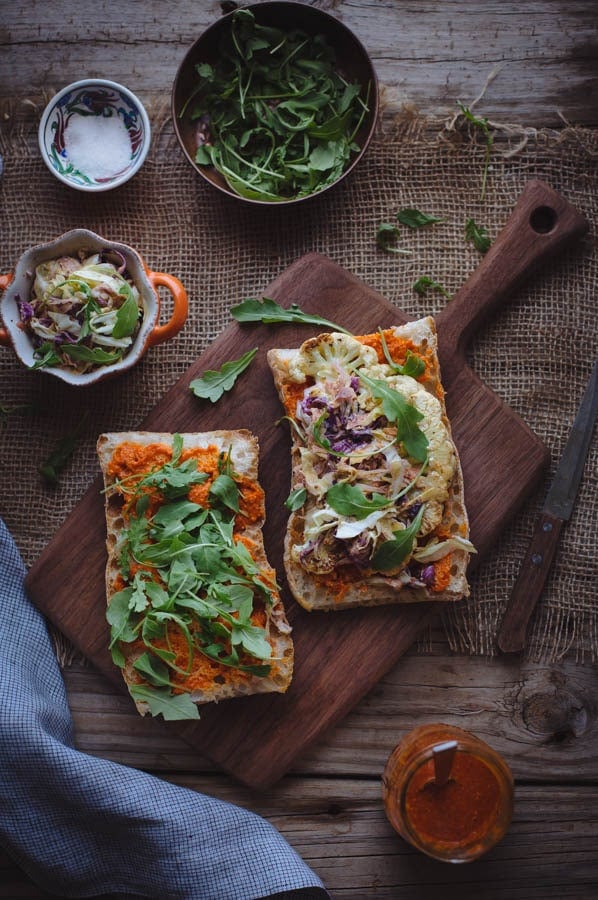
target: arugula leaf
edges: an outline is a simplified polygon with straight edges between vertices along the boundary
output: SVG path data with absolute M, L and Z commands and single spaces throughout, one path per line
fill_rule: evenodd
M 370 513 L 391 505 L 393 501 L 378 493 L 373 493 L 369 500 L 358 487 L 345 483 L 338 483 L 329 488 L 326 494 L 326 502 L 337 512 L 343 516 L 355 518 L 359 520 L 366 518 Z
M 183 439 L 180 433 L 174 433 L 172 441 L 172 450 L 171 465 L 173 466 L 177 464 L 182 454 L 183 448 Z
M 414 405 L 409 403 L 400 393 L 381 380 L 373 379 L 361 374 L 360 377 L 375 397 L 382 401 L 383 410 L 388 419 L 397 425 L 397 441 L 402 442 L 408 455 L 421 462 L 427 458 L 428 440 L 426 436 L 419 428 L 417 423 L 423 419 L 423 415 Z
M 141 312 L 141 310 L 127 282 L 125 282 L 119 289 L 119 294 L 124 295 L 125 299 L 124 303 L 118 308 L 112 333 L 112 338 L 119 339 L 132 335 L 134 331 Z
M 87 410 L 83 415 L 76 428 L 62 437 L 56 446 L 39 468 L 39 472 L 48 484 L 54 486 L 58 485 L 60 473 L 67 464 L 71 457 L 75 449 L 88 418 Z
M 157 686 L 170 686 L 171 684 L 168 668 L 163 662 L 150 653 L 146 651 L 137 658 L 133 664 L 133 668 L 140 674 L 152 685 Z
M 41 411 L 41 407 L 36 403 L 28 403 L 26 404 L 15 404 L 11 406 L 0 404 L 0 429 L 6 424 L 10 416 L 15 414 L 30 415 L 36 415 Z
M 145 615 L 141 630 L 141 637 L 148 648 L 173 669 L 183 675 L 188 675 L 191 670 L 193 655 L 193 638 L 187 622 L 182 615 L 174 612 L 161 610 L 153 610 Z M 182 635 L 187 645 L 189 659 L 188 668 L 184 670 L 174 664 L 175 654 L 170 650 L 165 650 L 152 642 L 157 639 L 163 639 L 167 632 L 168 625 L 176 627 Z
M 412 551 L 423 517 L 425 508 L 423 504 L 412 522 L 405 530 L 394 532 L 394 538 L 379 545 L 371 559 L 370 565 L 375 571 L 390 572 L 399 568 Z
M 210 500 L 221 504 L 236 513 L 239 513 L 239 490 L 237 484 L 231 476 L 223 473 L 216 478 L 210 487 L 209 494 Z
M 478 226 L 472 218 L 469 218 L 466 223 L 465 228 L 465 233 L 466 239 L 472 241 L 476 249 L 483 254 L 487 252 L 491 245 L 491 240 L 486 230 L 483 226 Z
M 401 365 L 395 362 L 390 355 L 383 331 L 379 327 L 378 332 L 380 336 L 383 353 L 387 363 L 396 374 L 417 378 L 423 374 L 425 370 L 425 363 L 423 359 L 408 349 L 405 357 L 405 363 Z
M 119 641 L 129 643 L 137 639 L 139 627 L 137 620 L 133 615 L 129 605 L 132 588 L 126 587 L 121 591 L 114 594 L 111 599 L 106 612 L 106 618 L 110 627 L 111 640 L 109 645 L 114 663 L 121 668 L 125 666 L 125 659 L 118 646 Z
M 230 444 L 227 452 L 222 451 L 219 453 L 217 465 L 218 473 L 227 475 L 234 478 L 234 471 L 232 461 L 232 446 Z
M 264 660 L 269 660 L 272 653 L 272 649 L 270 644 L 266 639 L 264 629 L 246 622 L 236 623 L 232 625 L 230 637 L 233 646 L 240 646 L 251 656 L 257 659 Z
M 420 276 L 412 286 L 412 289 L 418 294 L 422 296 L 429 290 L 437 291 L 441 293 L 445 296 L 450 299 L 450 294 L 442 285 L 434 280 L 429 276 Z
M 129 521 L 128 527 L 123 533 L 119 548 L 119 552 L 118 563 L 120 572 L 126 580 L 130 578 L 130 566 L 131 558 L 136 559 L 140 551 L 147 541 L 147 537 L 149 526 L 149 521 L 145 516 L 143 510 L 143 504 L 140 503 L 145 496 L 136 503 L 136 514 L 131 517 Z
M 205 644 L 199 649 L 202 653 L 220 664 L 229 667 L 260 677 L 266 677 L 270 672 L 270 665 L 240 664 L 238 651 L 233 647 L 230 653 L 227 653 L 219 643 Z
M 220 586 L 214 588 L 210 595 L 218 598 L 222 605 L 229 605 L 230 609 L 239 612 L 239 621 L 249 621 L 253 608 L 253 591 L 249 585 L 238 583 L 239 584 L 228 585 L 224 588 Z
M 434 216 L 428 215 L 414 208 L 402 208 L 396 215 L 397 220 L 401 223 L 413 229 L 417 229 L 445 221 Z
M 412 251 L 406 249 L 393 246 L 392 242 L 397 238 L 399 231 L 398 227 L 388 222 L 383 222 L 378 225 L 376 237 L 378 247 L 386 252 L 401 255 L 411 255 Z
M 59 354 L 57 352 L 53 341 L 44 341 L 34 352 L 35 361 L 30 368 L 35 369 L 41 368 L 45 366 L 52 366 L 59 365 L 61 361 Z
M 416 354 L 411 352 L 410 350 L 407 350 L 405 362 L 402 368 L 402 374 L 410 377 L 417 378 L 424 374 L 426 365 L 423 359 Z
M 198 504 L 187 499 L 183 499 L 166 504 L 160 507 L 155 514 L 152 521 L 153 529 L 156 533 L 160 529 L 158 540 L 171 538 L 185 530 L 189 532 L 204 522 L 207 516 L 207 510 Z M 157 537 L 153 533 L 151 537 Z
M 301 487 L 291 491 L 284 504 L 286 508 L 293 512 L 301 508 L 304 504 L 307 497 L 307 493 L 305 487 Z
M 484 201 L 490 159 L 493 143 L 493 137 L 490 128 L 488 119 L 484 117 L 476 117 L 470 109 L 458 100 L 457 104 L 466 120 L 470 122 L 474 127 L 480 130 L 485 140 L 486 146 L 482 178 L 480 199 Z
M 190 383 L 189 388 L 196 397 L 209 400 L 213 403 L 217 402 L 225 391 L 231 390 L 237 379 L 249 366 L 256 354 L 258 348 L 254 348 L 235 360 L 228 361 L 218 370 L 206 370 L 200 378 L 195 379 Z
M 148 581 L 145 586 L 145 592 L 150 601 L 152 607 L 161 610 L 166 610 L 170 605 L 170 598 L 168 594 L 161 585 L 153 581 Z
M 264 297 L 260 300 L 250 298 L 231 308 L 231 315 L 241 324 L 255 324 L 260 323 L 267 324 L 290 323 L 321 325 L 335 331 L 350 335 L 350 332 L 337 324 L 319 316 L 304 312 L 297 304 L 293 304 L 288 308 L 284 308 L 270 298 Z
M 134 612 L 143 612 L 148 605 L 149 601 L 145 591 L 147 578 L 143 576 L 141 572 L 137 572 L 134 577 L 132 585 L 132 592 L 129 599 L 129 608 Z
M 165 720 L 199 719 L 200 715 L 196 704 L 191 700 L 189 693 L 184 693 L 173 695 L 168 687 L 160 688 L 144 684 L 129 685 L 129 692 L 135 700 L 146 702 L 152 716 L 162 715 Z
M 108 365 L 116 362 L 122 358 L 122 351 L 118 350 L 112 351 L 107 351 L 102 348 L 98 347 L 91 348 L 83 344 L 64 344 L 61 349 L 64 354 L 68 356 L 73 360 L 78 361 L 88 362 L 100 365 Z

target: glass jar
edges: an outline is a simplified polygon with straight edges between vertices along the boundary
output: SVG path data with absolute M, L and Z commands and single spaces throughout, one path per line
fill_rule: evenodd
M 431 724 L 418 727 L 406 735 L 389 757 L 382 778 L 385 810 L 391 825 L 408 843 L 437 860 L 455 863 L 466 862 L 479 858 L 499 842 L 507 831 L 512 817 L 514 784 L 511 772 L 503 758 L 485 742 L 465 730 L 445 724 Z M 434 747 L 438 757 L 444 752 L 444 762 L 451 764 L 447 780 L 437 780 Z M 441 749 L 449 741 L 450 748 Z

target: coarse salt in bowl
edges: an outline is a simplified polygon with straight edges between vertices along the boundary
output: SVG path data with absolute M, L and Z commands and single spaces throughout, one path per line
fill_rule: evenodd
M 68 85 L 56 94 L 45 108 L 40 121 L 38 136 L 41 154 L 50 171 L 62 182 L 78 190 L 89 192 L 106 191 L 124 184 L 140 169 L 147 155 L 151 139 L 150 123 L 145 108 L 134 94 L 118 83 L 102 79 L 85 79 Z

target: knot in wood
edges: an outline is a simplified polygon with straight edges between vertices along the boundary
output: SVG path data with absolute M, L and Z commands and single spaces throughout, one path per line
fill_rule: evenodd
M 522 717 L 529 731 L 542 735 L 549 735 L 554 742 L 561 742 L 571 737 L 577 738 L 584 734 L 588 726 L 588 714 L 582 702 L 571 693 L 561 690 L 557 690 L 553 692 L 540 692 L 532 694 L 523 700 L 522 707 Z

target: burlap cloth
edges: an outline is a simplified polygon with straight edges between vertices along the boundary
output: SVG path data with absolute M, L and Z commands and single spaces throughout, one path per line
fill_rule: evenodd
M 29 565 L 37 556 L 96 475 L 95 441 L 99 431 L 135 428 L 169 388 L 230 321 L 229 307 L 249 296 L 259 296 L 271 280 L 302 254 L 314 250 L 328 255 L 413 317 L 438 311 L 447 301 L 441 294 L 416 295 L 411 286 L 420 275 L 429 275 L 454 293 L 480 261 L 479 253 L 464 238 L 464 222 L 471 216 L 495 238 L 528 179 L 538 176 L 551 184 L 591 220 L 593 234 L 538 273 L 474 339 L 469 356 L 475 372 L 545 441 L 554 461 L 544 483 L 517 514 L 492 553 L 472 576 L 471 597 L 447 610 L 442 620 L 453 651 L 492 656 L 503 611 L 596 355 L 598 266 L 594 235 L 598 221 L 598 133 L 576 127 L 551 132 L 497 127 L 485 199 L 480 199 L 484 146 L 479 135 L 461 126 L 409 117 L 380 129 L 363 162 L 345 183 L 312 202 L 285 209 L 258 209 L 223 198 L 196 175 L 177 146 L 165 108 L 150 109 L 154 130 L 152 150 L 140 174 L 118 191 L 90 196 L 66 189 L 47 171 L 37 151 L 36 132 L 43 101 L 12 104 L 3 114 L 0 148 L 3 159 L 0 271 L 9 272 L 24 249 L 80 225 L 136 247 L 152 269 L 177 275 L 189 290 L 190 316 L 178 338 L 151 350 L 131 374 L 87 390 L 73 390 L 50 377 L 24 370 L 10 349 L 0 351 L 2 425 L 0 429 L 0 511 Z M 597 443 L 594 439 L 573 517 L 563 533 L 554 567 L 532 622 L 526 654 L 530 659 L 557 660 L 568 654 L 583 662 L 598 658 Z M 401 245 L 414 251 L 411 257 L 388 255 L 376 246 L 376 227 L 407 205 L 441 217 L 445 224 L 420 231 L 401 230 Z M 44 485 L 37 469 L 62 436 L 77 426 L 86 410 L 87 416 L 79 444 L 55 490 Z M 34 403 L 40 410 L 28 416 L 13 407 Z

